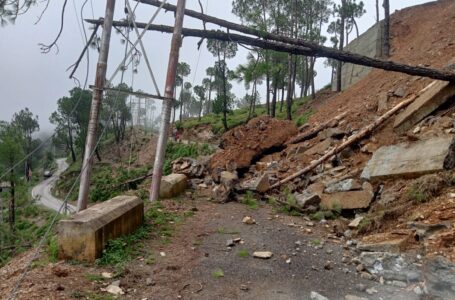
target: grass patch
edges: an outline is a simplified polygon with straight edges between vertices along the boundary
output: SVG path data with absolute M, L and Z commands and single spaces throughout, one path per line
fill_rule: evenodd
M 237 256 L 242 257 L 240 258 L 245 258 L 249 257 L 249 253 L 248 251 L 243 249 L 244 250 L 240 250 L 237 254 Z
M 224 277 L 224 273 L 223 270 L 222 270 L 218 268 L 218 269 L 213 270 L 212 272 L 212 276 L 215 278 L 219 278 Z
M 440 194 L 444 187 L 454 185 L 455 180 L 452 173 L 443 173 L 441 174 L 436 174 L 426 175 L 414 180 L 412 184 L 406 189 L 405 196 L 406 200 L 409 200 L 418 203 L 422 203 L 427 202 Z
M 246 205 L 251 209 L 257 209 L 259 205 L 258 201 L 254 198 L 254 194 L 250 191 L 247 191 L 245 196 L 243 200 L 240 202 Z
M 87 280 L 95 282 L 99 282 L 104 281 L 105 278 L 100 275 L 96 274 L 85 274 L 85 276 L 84 276 Z
M 317 239 L 313 239 L 312 241 L 311 239 L 311 244 L 314 246 L 320 246 L 322 244 L 321 240 Z

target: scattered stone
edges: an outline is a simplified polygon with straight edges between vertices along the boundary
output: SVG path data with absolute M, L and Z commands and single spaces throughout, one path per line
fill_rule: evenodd
M 393 92 L 394 96 L 398 97 L 402 97 L 401 98 L 406 96 L 406 89 L 402 86 L 401 86 L 398 88 Z
M 273 255 L 273 253 L 269 251 L 256 251 L 253 253 L 253 257 L 258 258 L 264 259 L 268 259 L 272 257 Z
M 371 280 L 375 279 L 373 278 L 375 277 L 371 274 L 367 272 L 362 272 L 360 275 L 362 279 Z
M 388 109 L 388 97 L 389 99 L 388 93 L 384 92 L 385 93 L 380 94 L 378 99 L 377 108 L 378 106 L 377 111 L 380 115 L 381 114 L 385 113 Z
M 411 143 L 406 143 L 382 147 L 376 151 L 370 161 L 368 162 L 361 175 L 362 179 L 377 180 L 390 178 L 398 176 L 415 177 L 428 173 L 432 173 L 446 169 L 450 169 L 455 166 L 454 151 L 455 138 L 451 137 L 438 137 Z
M 365 292 L 370 295 L 372 295 L 378 293 L 378 291 L 374 288 L 373 287 L 366 289 Z
M 287 264 L 290 264 L 291 262 L 291 258 L 288 258 L 286 261 Z
M 160 252 L 160 256 L 162 257 L 166 257 L 166 253 L 164 252 Z
M 232 247 L 236 245 L 235 244 L 234 240 L 230 239 L 229 238 L 226 242 L 226 246 L 228 247 Z
M 360 273 L 361 272 L 365 270 L 365 266 L 362 264 L 360 264 L 356 266 L 356 271 Z
M 204 164 L 195 159 L 187 157 L 183 157 L 176 160 L 172 162 L 172 173 L 179 174 L 183 174 L 187 176 L 189 178 L 200 178 L 205 172 L 206 168 Z
M 229 189 L 234 187 L 237 183 L 238 182 L 238 178 L 237 174 L 230 172 L 226 171 L 222 171 L 220 175 L 220 183 L 224 185 L 225 187 Z
M 147 278 L 146 281 L 146 285 L 148 286 L 152 286 L 156 284 L 152 279 L 153 278 Z
M 102 272 L 101 275 L 103 278 L 110 279 L 114 277 L 113 273 L 106 272 Z
M 416 286 L 413 290 L 414 293 L 418 295 L 423 295 L 423 292 L 421 288 L 419 287 L 421 286 Z
M 325 154 L 326 151 L 334 144 L 334 140 L 330 138 L 329 138 L 317 144 L 311 148 L 305 151 L 304 154 L 310 156 L 318 154 L 321 155 Z
M 321 199 L 318 194 L 315 193 L 307 189 L 300 194 L 295 192 L 294 197 L 295 197 L 297 206 L 298 206 L 303 209 L 307 208 L 310 206 L 319 206 Z
M 243 284 L 240 285 L 240 290 L 245 291 L 249 291 L 249 287 L 247 285 Z
M 248 181 L 243 183 L 243 187 L 246 189 L 254 191 L 259 193 L 263 193 L 267 192 L 270 188 L 270 185 L 269 174 L 265 173 L 263 175 L 257 178 L 254 178 Z
M 324 269 L 328 270 L 332 270 L 334 267 L 334 263 L 331 261 L 327 261 L 324 266 Z
M 217 202 L 220 203 L 225 203 L 229 201 L 230 199 L 231 189 L 229 189 L 222 184 L 215 186 L 212 190 L 212 199 Z
M 187 187 L 188 181 L 186 175 L 182 174 L 169 174 L 171 175 L 163 176 L 162 178 L 160 186 L 160 198 L 171 198 L 179 195 L 183 193 Z
M 338 128 L 327 128 L 319 133 L 318 136 L 320 140 L 322 140 L 330 138 L 340 139 L 344 137 L 346 134 L 346 132 Z
M 416 134 L 420 133 L 421 129 L 422 128 L 418 126 L 416 127 L 415 127 L 412 133 L 415 134 Z
M 250 216 L 245 216 L 242 220 L 243 223 L 249 225 L 257 224 L 256 223 L 255 219 L 254 219 Z
M 349 223 L 348 227 L 353 229 L 357 229 L 357 228 L 360 224 L 364 218 L 363 216 L 358 216 L 360 217 L 357 217 L 352 221 Z
M 310 294 L 310 299 L 313 300 L 329 300 L 328 298 L 323 296 L 320 294 L 316 292 L 312 291 Z
M 361 292 L 365 292 L 367 288 L 367 286 L 363 284 L 359 283 L 361 284 L 356 284 L 355 287 L 357 291 Z
M 125 294 L 122 288 L 119 287 L 119 284 L 116 284 L 116 281 L 105 288 L 101 288 L 101 290 L 109 293 L 115 295 L 123 295 Z
M 356 180 L 351 178 L 352 179 L 347 179 L 334 183 L 328 185 L 324 191 L 325 193 L 329 193 L 346 192 L 356 190 L 361 190 L 362 186 L 359 181 Z

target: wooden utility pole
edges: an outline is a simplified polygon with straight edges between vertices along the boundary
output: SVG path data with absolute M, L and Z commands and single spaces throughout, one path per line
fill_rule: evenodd
M 179 58 L 179 52 L 182 40 L 182 31 L 185 7 L 186 0 L 178 0 L 175 18 L 175 24 L 174 26 L 168 65 L 164 95 L 167 99 L 163 101 L 161 117 L 161 123 L 155 158 L 152 181 L 150 193 L 150 201 L 154 201 L 158 199 L 159 193 L 167 141 L 170 126 L 169 125 L 173 103 L 175 84 L 175 78 L 177 66 Z
M 383 2 L 384 14 L 384 18 L 383 39 L 383 57 L 387 58 L 388 57 L 390 56 L 390 9 L 389 0 L 384 0 Z
M 339 51 L 343 51 L 344 44 L 345 24 L 345 16 L 346 4 L 346 0 L 341 0 L 341 5 L 340 20 L 341 18 L 340 25 L 341 26 L 340 30 Z M 339 59 L 337 66 L 337 72 L 336 70 L 337 78 L 336 91 L 339 92 L 342 90 L 342 68 L 343 62 Z
M 105 82 L 108 56 L 115 4 L 115 0 L 106 0 L 106 6 L 100 50 L 96 71 L 95 86 L 92 97 L 88 128 L 85 146 L 84 157 L 82 166 L 80 184 L 77 207 L 78 212 L 87 208 L 90 181 L 90 177 L 92 166 L 92 155 L 95 151 L 99 118 Z

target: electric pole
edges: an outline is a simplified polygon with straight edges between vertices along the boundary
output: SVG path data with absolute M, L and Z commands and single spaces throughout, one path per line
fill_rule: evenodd
M 97 65 L 95 82 L 95 86 L 92 97 L 88 128 L 85 146 L 83 163 L 82 166 L 80 184 L 77 207 L 78 212 L 87 208 L 90 181 L 90 177 L 92 166 L 92 155 L 95 150 L 100 112 L 106 75 L 107 64 L 112 27 L 115 4 L 115 0 L 106 0 L 106 8 L 99 56 Z
M 175 78 L 176 70 L 179 58 L 179 51 L 181 46 L 182 38 L 181 34 L 182 30 L 185 6 L 186 0 L 178 0 L 175 18 L 175 22 L 170 51 L 169 58 L 164 95 L 166 99 L 163 101 L 161 117 L 161 123 L 155 158 L 152 181 L 150 193 L 150 201 L 158 200 L 165 153 L 169 130 L 170 126 L 169 125 L 173 103 L 175 83 Z

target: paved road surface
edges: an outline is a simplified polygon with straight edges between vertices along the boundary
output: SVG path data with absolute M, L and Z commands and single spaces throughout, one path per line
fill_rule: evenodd
M 51 192 L 52 187 L 53 187 L 58 179 L 60 174 L 64 172 L 68 168 L 68 164 L 66 162 L 66 158 L 61 158 L 56 160 L 57 164 L 57 171 L 49 178 L 41 182 L 32 189 L 32 197 L 37 200 L 37 202 L 52 210 L 58 211 L 62 205 L 63 201 L 54 197 Z M 68 204 L 68 212 L 75 212 L 77 208 L 72 205 Z M 62 209 L 62 213 L 64 213 L 64 209 Z

